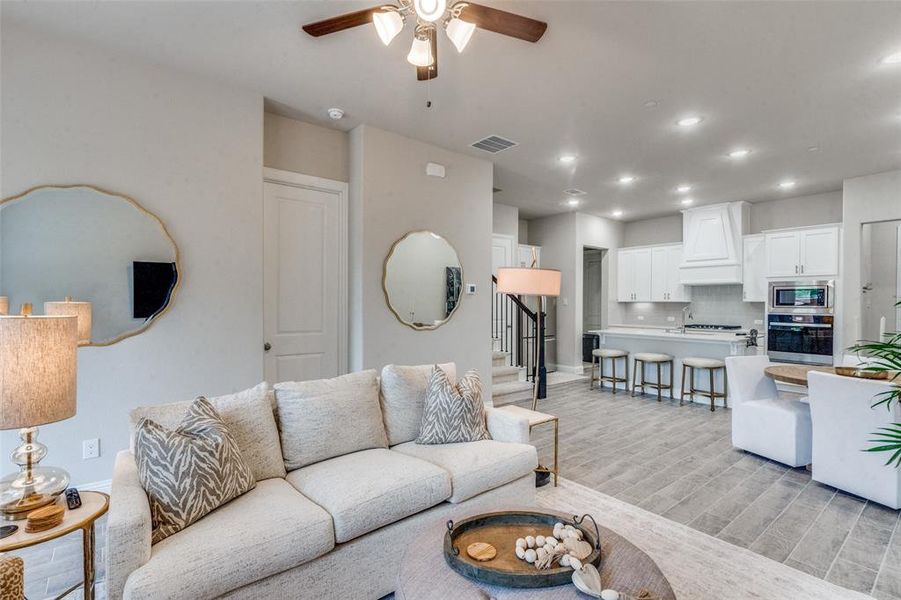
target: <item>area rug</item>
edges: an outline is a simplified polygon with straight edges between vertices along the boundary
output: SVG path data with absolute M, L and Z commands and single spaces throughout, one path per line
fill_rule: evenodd
M 854 600 L 874 600 L 870 596 L 842 588 L 757 554 L 573 482 L 560 478 L 559 487 L 547 486 L 538 490 L 537 499 L 539 506 L 552 510 L 580 515 L 588 512 L 601 524 L 626 538 L 650 556 L 668 579 L 679 600 L 820 600 L 831 599 Z

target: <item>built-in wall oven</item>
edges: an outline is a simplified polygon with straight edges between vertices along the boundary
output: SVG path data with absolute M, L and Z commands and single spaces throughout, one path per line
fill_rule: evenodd
M 809 282 L 770 282 L 769 287 L 769 301 L 767 307 L 767 353 L 773 361 L 829 365 L 833 364 L 834 338 L 834 283 L 830 280 Z

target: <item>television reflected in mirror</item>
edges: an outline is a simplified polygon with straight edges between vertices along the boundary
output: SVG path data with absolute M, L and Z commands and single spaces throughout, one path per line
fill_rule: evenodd
M 85 185 L 71 186 L 43 186 L 0 201 L 0 296 L 8 296 L 10 314 L 17 314 L 22 303 L 32 303 L 37 315 L 44 303 L 70 299 L 91 303 L 92 323 L 90 340 L 84 345 L 108 345 L 142 332 L 163 315 L 172 304 L 180 283 L 178 249 L 160 219 L 131 198 Z

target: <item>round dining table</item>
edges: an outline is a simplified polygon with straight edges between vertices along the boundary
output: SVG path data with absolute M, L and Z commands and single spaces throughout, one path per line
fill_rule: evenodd
M 765 368 L 765 374 L 776 381 L 806 387 L 808 384 L 808 375 L 810 371 L 815 371 L 835 374 L 835 367 L 795 364 L 779 364 L 770 366 Z

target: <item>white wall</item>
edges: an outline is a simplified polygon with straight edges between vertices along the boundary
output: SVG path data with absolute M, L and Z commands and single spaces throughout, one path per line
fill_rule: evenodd
M 862 306 L 860 290 L 862 285 L 861 276 L 862 255 L 861 250 L 861 232 L 863 223 L 868 223 L 901 219 L 901 170 L 845 180 L 843 188 L 843 241 L 842 245 L 843 301 L 839 308 L 842 319 L 842 344 L 847 346 L 862 338 Z
M 493 168 L 490 162 L 456 153 L 369 126 L 359 126 L 351 132 L 350 252 L 351 296 L 351 369 L 378 368 L 388 363 L 409 364 L 456 361 L 460 370 L 478 368 L 488 389 L 491 367 L 490 296 Z M 457 250 L 462 265 L 464 282 L 478 285 L 477 295 L 462 295 L 460 307 L 448 323 L 433 331 L 415 331 L 397 321 L 386 305 L 382 288 L 383 261 L 393 242 L 411 230 L 431 230 L 447 239 Z M 447 178 L 427 177 L 424 172 L 427 161 L 446 165 Z
M 492 206 L 493 210 L 492 215 L 492 232 L 513 237 L 515 246 L 522 242 L 519 239 L 519 208 L 499 203 L 494 203 Z
M 263 161 L 265 166 L 345 182 L 349 181 L 349 136 L 346 132 L 296 120 L 266 112 L 263 117 L 264 133 Z
M 680 243 L 682 240 L 683 226 L 681 213 L 663 217 L 633 221 L 624 224 L 623 247 L 639 246 L 664 243 Z
M 624 228 L 623 223 L 593 215 L 577 213 L 576 288 L 578 292 L 574 314 L 575 339 L 572 341 L 573 357 L 570 365 L 577 370 L 581 370 L 582 359 L 583 307 L 583 293 L 584 257 L 583 248 L 587 247 L 607 250 L 602 261 L 602 280 L 601 293 L 604 299 L 602 305 L 602 322 L 604 326 L 621 321 L 620 308 L 616 300 L 615 282 L 617 275 L 615 265 L 615 250 L 623 246 Z
M 261 231 L 262 101 L 261 96 L 133 60 L 125 56 L 65 42 L 54 36 L 6 26 L 2 30 L 2 103 L 0 147 L 3 197 L 18 193 L 31 186 L 54 183 L 90 183 L 134 197 L 165 222 L 182 253 L 184 283 L 170 311 L 145 333 L 109 347 L 79 349 L 77 417 L 41 428 L 41 440 L 50 445 L 47 463 L 68 468 L 75 484 L 108 479 L 116 450 L 127 447 L 127 413 L 137 405 L 188 399 L 198 394 L 219 394 L 251 386 L 262 379 Z M 97 460 L 81 461 L 81 440 L 100 437 L 102 456 Z M 16 432 L 2 432 L 0 455 L 5 458 L 17 441 Z
M 883 316 L 886 320 L 885 331 L 899 331 L 896 327 L 897 310 L 895 304 L 898 300 L 898 283 L 901 270 L 899 263 L 899 233 L 901 233 L 901 221 L 887 221 L 862 225 L 861 262 L 861 285 L 869 284 L 870 289 L 861 296 L 862 306 L 862 338 L 868 340 L 879 340 L 880 321 Z
M 837 223 L 842 221 L 842 191 L 835 191 L 826 193 L 788 198 L 764 202 L 750 203 L 750 214 L 749 233 L 754 234 L 765 230 Z

